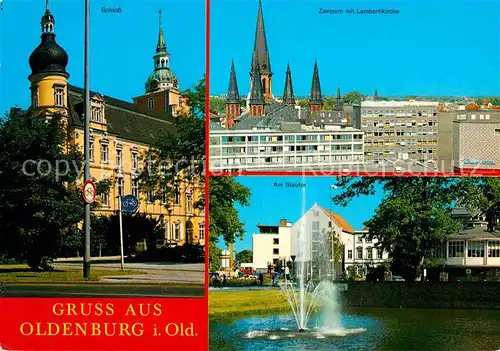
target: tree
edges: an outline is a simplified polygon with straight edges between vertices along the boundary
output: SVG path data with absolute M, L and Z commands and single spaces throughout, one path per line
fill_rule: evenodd
M 301 107 L 304 108 L 304 107 L 308 107 L 309 101 L 306 99 L 300 99 L 296 101 L 296 104 Z
M 205 179 L 204 167 L 205 145 L 205 121 L 204 117 L 205 111 L 205 82 L 203 78 L 192 90 L 188 89 L 185 93 L 189 106 L 189 114 L 175 118 L 175 130 L 161 133 L 155 142 L 147 152 L 144 158 L 146 166 L 142 171 L 139 177 L 142 190 L 153 191 L 157 200 L 162 200 L 168 210 L 173 207 L 180 188 L 182 184 L 199 188 L 203 186 Z M 204 192 L 199 200 L 195 205 L 198 208 L 204 208 Z
M 69 132 L 62 122 L 62 116 L 56 115 L 49 119 L 27 114 L 12 113 L 10 117 L 0 123 L 0 186 L 0 250 L 6 255 L 19 261 L 26 261 L 32 269 L 50 268 L 50 265 L 41 264 L 55 258 L 65 232 L 76 225 L 82 219 L 84 206 L 80 190 L 73 185 L 79 177 L 82 161 L 82 156 L 75 147 L 69 143 Z
M 189 114 L 196 117 L 201 118 L 206 115 L 206 91 L 205 74 L 202 78 L 197 85 L 190 89 L 185 90 L 182 94 L 187 100 L 187 104 L 189 105 Z
M 364 178 L 342 177 L 337 180 L 336 186 L 344 190 L 333 198 L 334 203 L 345 206 L 351 199 L 357 196 L 375 194 L 377 184 L 382 186 L 383 198 L 373 217 L 364 224 L 369 227 L 368 239 L 377 239 L 376 249 L 388 252 L 392 262 L 393 271 L 400 274 L 407 280 L 414 280 L 421 274 L 424 261 L 434 247 L 444 244 L 447 235 L 457 232 L 460 228 L 459 223 L 452 219 L 451 214 L 454 202 L 463 195 L 462 183 L 459 178 L 401 177 L 373 178 L 369 177 Z
M 245 249 L 236 254 L 236 262 L 237 260 L 240 264 L 243 263 L 252 263 L 253 261 L 253 252 L 250 250 Z
M 210 239 L 209 244 L 209 268 L 210 272 L 217 272 L 220 268 L 221 264 L 220 257 L 221 253 L 221 249 L 216 246 L 216 242 Z
M 335 108 L 336 98 L 334 97 L 324 97 L 323 100 L 323 109 L 326 110 L 333 110 L 334 106 Z
M 210 234 L 211 238 L 216 240 L 220 237 L 227 243 L 234 243 L 237 238 L 242 238 L 244 233 L 243 223 L 239 219 L 238 213 L 235 207 L 236 202 L 241 206 L 249 206 L 250 190 L 246 187 L 239 183 L 232 177 L 220 177 L 210 177 Z
M 210 97 L 210 112 L 214 114 L 221 114 L 225 112 L 226 108 L 226 99 L 221 97 Z
M 467 207 L 470 211 L 479 210 L 485 214 L 488 225 L 487 230 L 491 232 L 496 229 L 498 221 L 500 218 L 500 178 L 492 178 L 464 178 L 461 180 L 462 192 L 458 200 Z
M 354 92 L 350 92 L 344 95 L 342 98 L 344 104 L 348 104 L 350 105 L 361 100 L 364 96 L 360 93 L 356 91 L 352 91 Z
M 227 244 L 234 243 L 237 238 L 242 238 L 244 233 L 244 224 L 240 221 L 238 212 L 235 207 L 237 202 L 241 206 L 249 206 L 250 190 L 246 187 L 235 181 L 233 177 L 228 176 L 226 177 L 210 177 L 210 199 L 209 204 L 210 226 L 209 230 L 210 234 L 210 245 L 216 246 L 217 242 L 221 239 Z M 210 255 L 209 260 L 217 261 L 219 253 L 214 249 L 209 250 Z

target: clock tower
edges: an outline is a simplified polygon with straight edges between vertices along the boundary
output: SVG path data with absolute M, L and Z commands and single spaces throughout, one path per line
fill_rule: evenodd
M 167 50 L 162 24 L 162 11 L 159 9 L 159 30 L 155 54 L 153 56 L 154 70 L 147 79 L 145 85 L 145 95 L 133 98 L 135 104 L 142 109 L 177 116 L 188 112 L 186 104 L 179 91 L 179 83 L 175 74 L 170 68 L 170 56 Z

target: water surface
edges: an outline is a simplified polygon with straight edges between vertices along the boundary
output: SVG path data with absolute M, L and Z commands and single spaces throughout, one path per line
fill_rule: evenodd
M 395 350 L 448 350 L 459 351 L 484 350 L 493 351 L 500 350 L 500 311 L 494 311 L 427 309 L 359 308 L 345 311 L 340 318 L 344 328 L 366 328 L 364 333 L 342 337 L 290 337 L 297 331 L 294 317 L 290 314 L 254 317 L 243 317 L 227 323 L 210 323 L 210 350 L 257 350 L 261 351 L 274 350 Z M 319 323 L 318 319 L 314 317 L 311 321 L 312 328 Z

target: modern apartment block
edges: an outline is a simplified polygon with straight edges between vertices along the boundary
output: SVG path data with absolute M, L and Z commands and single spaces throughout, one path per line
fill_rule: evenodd
M 363 165 L 364 155 L 363 132 L 349 127 L 331 126 L 317 127 L 304 125 L 297 123 L 289 122 L 273 128 L 263 129 L 254 128 L 231 130 L 227 130 L 212 128 L 210 134 L 210 171 L 271 170 L 290 170 L 307 169 L 311 170 L 328 169 L 335 169 L 340 171 L 345 168 L 352 169 L 354 165 Z
M 266 225 L 258 224 L 259 233 L 254 233 L 252 239 L 253 261 L 252 265 L 255 270 L 262 271 L 266 271 L 269 265 L 275 265 L 280 260 L 290 261 L 291 257 L 291 242 L 292 224 L 285 219 L 281 219 L 279 225 Z
M 438 102 L 424 101 L 362 101 L 361 106 L 361 129 L 365 135 L 365 162 L 377 164 L 391 162 L 399 160 L 410 160 L 417 164 L 424 165 L 434 169 L 437 165 L 438 155 Z
M 438 116 L 439 120 L 438 160 L 440 170 L 447 172 L 454 171 L 463 172 L 492 173 L 500 171 L 500 111 L 496 110 L 487 110 L 463 111 L 453 111 L 439 112 Z

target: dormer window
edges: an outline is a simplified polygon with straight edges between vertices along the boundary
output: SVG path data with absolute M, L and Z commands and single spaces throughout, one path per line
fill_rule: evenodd
M 54 89 L 54 105 L 57 106 L 65 106 L 64 101 L 64 87 L 62 86 L 55 86 Z
M 154 100 L 151 96 L 148 100 L 148 108 L 149 110 L 153 110 L 154 106 Z
M 38 105 L 38 86 L 37 88 L 36 86 L 31 88 L 31 103 L 32 107 L 37 107 Z
M 104 107 L 104 100 L 101 96 L 97 95 L 96 95 L 91 98 L 91 108 L 90 120 L 94 122 L 103 123 L 107 123 L 105 122 Z

